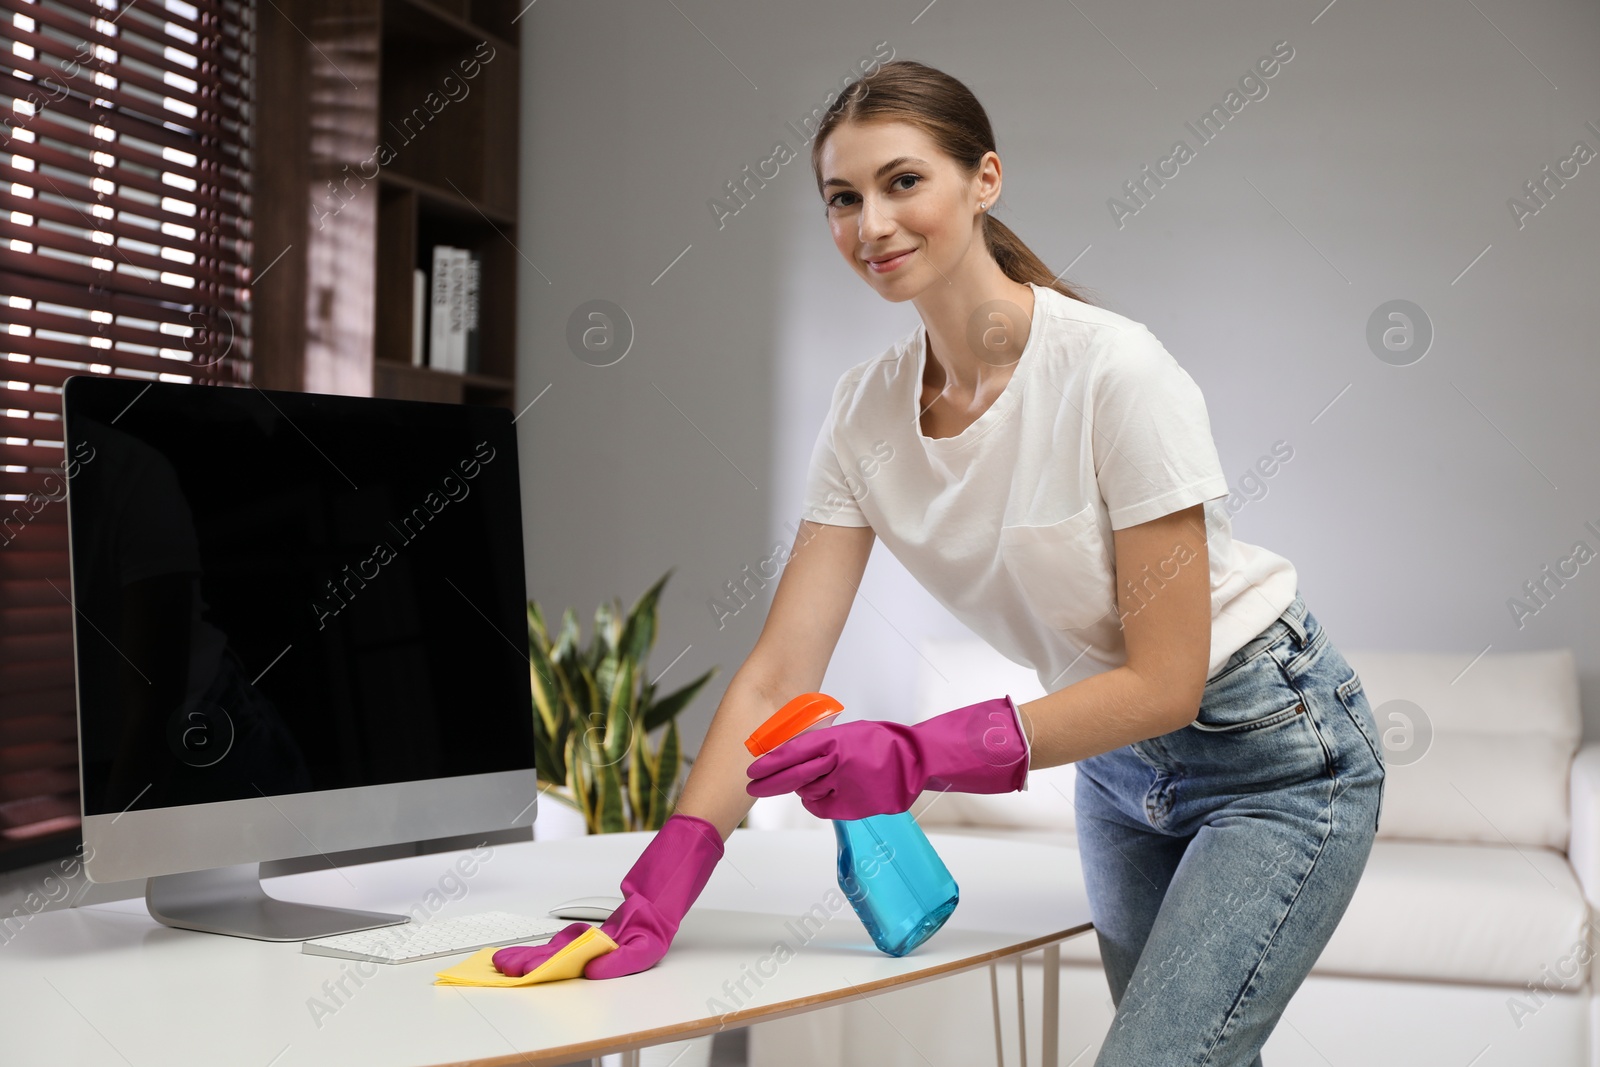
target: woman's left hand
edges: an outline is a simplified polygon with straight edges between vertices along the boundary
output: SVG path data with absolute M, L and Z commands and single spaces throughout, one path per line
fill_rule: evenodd
M 749 764 L 747 793 L 758 798 L 796 791 L 806 809 L 819 817 L 846 820 L 906 811 L 924 789 L 996 794 L 1021 789 L 1027 777 L 1028 751 L 1014 702 L 1007 696 L 960 708 L 914 725 L 874 720 L 852 721 L 802 733 Z

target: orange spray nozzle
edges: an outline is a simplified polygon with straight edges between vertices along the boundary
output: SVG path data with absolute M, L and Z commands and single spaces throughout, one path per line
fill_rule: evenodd
M 813 692 L 800 695 L 792 699 L 754 731 L 744 744 L 752 755 L 759 757 L 807 729 L 842 712 L 842 704 L 833 697 L 821 692 Z

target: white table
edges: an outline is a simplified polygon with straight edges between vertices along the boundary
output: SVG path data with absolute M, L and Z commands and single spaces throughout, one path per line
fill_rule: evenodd
M 352 962 L 302 953 L 298 943 L 271 943 L 169 928 L 150 919 L 140 899 L 35 914 L 0 953 L 0 1064 L 271 1067 L 556 1064 L 703 1035 L 1014 959 L 1044 952 L 1044 1062 L 1057 1064 L 1059 943 L 1091 929 L 1087 902 L 1068 874 L 1068 853 L 1060 848 L 955 835 L 930 835 L 960 886 L 961 903 L 942 930 L 906 958 L 893 959 L 877 951 L 835 883 L 833 834 L 825 832 L 740 830 L 662 962 L 640 974 L 600 982 L 568 981 L 530 987 L 476 988 L 434 986 L 433 975 L 462 956 L 352 971 Z M 466 853 L 437 854 L 269 879 L 268 892 L 287 899 L 396 912 L 431 905 L 436 916 L 506 909 L 540 915 L 557 902 L 583 895 L 612 894 L 645 843 L 645 834 L 497 845 L 468 878 L 451 865 Z

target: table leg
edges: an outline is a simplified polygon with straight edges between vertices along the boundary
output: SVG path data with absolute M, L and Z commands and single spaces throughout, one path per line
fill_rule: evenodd
M 988 967 L 991 984 L 992 1008 L 994 1026 L 996 1061 L 996 1067 L 1005 1067 L 1003 1050 L 1001 1013 L 998 990 L 997 965 L 992 963 Z
M 1051 943 L 1043 951 L 1042 1045 L 1041 1056 L 1043 1067 L 1059 1067 L 1060 963 L 1060 943 Z
M 1017 996 L 1017 1005 L 1019 1036 L 1019 1059 L 1020 1067 L 1027 1067 L 1027 1043 L 1025 1017 L 1025 1007 L 1023 977 L 1023 962 L 1025 954 L 1019 953 L 1015 958 L 1015 965 Z

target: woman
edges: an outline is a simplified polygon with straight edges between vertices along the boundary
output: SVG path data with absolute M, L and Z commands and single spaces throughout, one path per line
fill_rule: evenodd
M 1078 763 L 1076 817 L 1087 890 L 1116 1013 L 1097 1065 L 1250 1064 L 1341 918 L 1371 851 L 1385 769 L 1362 684 L 1298 595 L 1296 568 L 1284 557 L 1232 539 L 1221 472 L 1200 390 L 1144 326 L 1082 300 L 987 211 L 1001 193 L 1001 168 L 984 108 L 958 80 L 903 59 L 885 65 L 850 86 L 824 116 L 811 160 L 836 246 L 851 268 L 885 300 L 914 302 L 923 324 L 879 358 L 854 366 L 840 378 L 811 463 L 804 522 L 755 649 L 728 686 L 674 815 L 623 881 L 624 903 L 603 927 L 621 946 L 587 965 L 590 979 L 633 973 L 659 961 L 754 797 L 795 791 L 816 816 L 848 819 L 906 810 L 923 789 L 997 793 L 1023 788 L 1028 768 Z M 958 617 L 1007 656 L 1035 667 L 1048 696 L 1018 706 L 1007 694 L 909 726 L 866 719 L 806 733 L 752 763 L 741 742 L 789 697 L 819 688 L 876 536 Z M 520 975 L 580 930 L 577 926 L 543 947 L 501 950 L 495 961 Z

